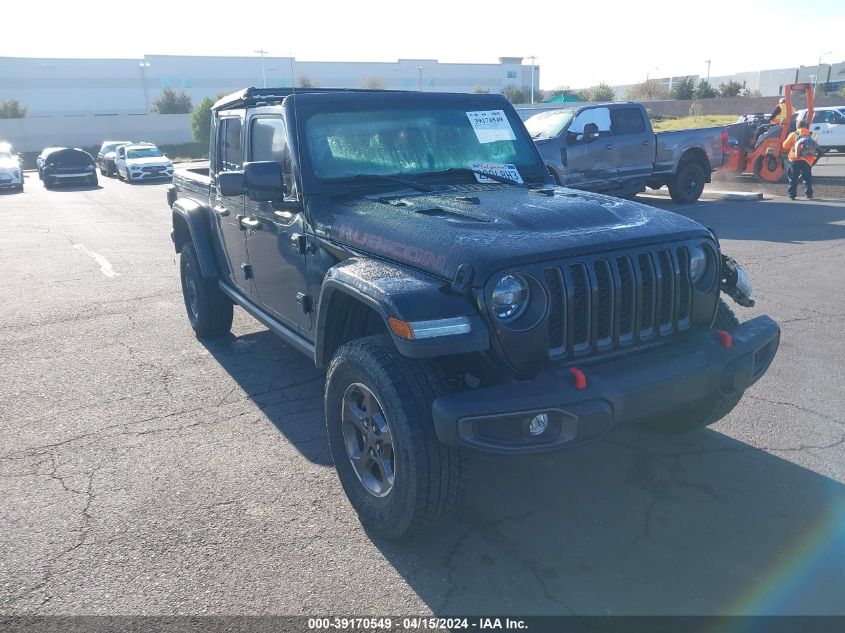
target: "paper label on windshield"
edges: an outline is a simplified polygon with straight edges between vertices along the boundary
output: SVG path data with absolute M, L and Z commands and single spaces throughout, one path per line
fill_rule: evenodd
M 492 111 L 472 111 L 466 113 L 480 143 L 484 144 L 499 141 L 512 141 L 516 139 L 515 134 L 503 110 L 494 110 Z
M 512 164 L 480 163 L 474 163 L 469 167 L 474 171 L 483 173 L 475 173 L 475 177 L 479 183 L 495 183 L 500 181 L 485 177 L 483 174 L 489 174 L 510 180 L 523 185 L 523 180 L 516 167 Z

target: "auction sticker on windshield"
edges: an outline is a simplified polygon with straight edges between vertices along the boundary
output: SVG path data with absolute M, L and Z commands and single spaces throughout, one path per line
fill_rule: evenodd
M 480 163 L 474 163 L 469 167 L 475 172 L 482 172 L 480 173 L 475 173 L 476 178 L 479 183 L 492 183 L 500 181 L 491 178 L 487 178 L 482 174 L 488 174 L 513 181 L 523 185 L 523 180 L 516 167 L 512 164 Z
M 472 111 L 466 113 L 480 143 L 484 144 L 499 141 L 511 141 L 516 140 L 515 134 L 503 110 L 493 110 L 491 111 Z

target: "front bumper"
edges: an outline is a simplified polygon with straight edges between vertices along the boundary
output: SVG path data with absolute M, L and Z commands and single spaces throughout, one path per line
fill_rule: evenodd
M 732 333 L 732 347 L 725 348 L 715 330 L 698 332 L 681 342 L 626 357 L 580 366 L 587 378 L 587 387 L 578 390 L 568 367 L 547 370 L 532 379 L 444 395 L 436 399 L 432 405 L 435 431 L 441 443 L 500 453 L 542 452 L 599 438 L 615 425 L 641 421 L 675 411 L 710 398 L 729 396 L 745 390 L 765 374 L 779 346 L 780 328 L 771 318 L 762 316 L 740 324 Z M 548 431 L 537 439 L 527 432 L 529 421 L 541 412 L 549 415 Z
M 18 176 L 12 173 L 8 172 L 0 172 L 0 188 L 16 188 L 20 186 L 23 181 L 23 177 L 22 173 Z

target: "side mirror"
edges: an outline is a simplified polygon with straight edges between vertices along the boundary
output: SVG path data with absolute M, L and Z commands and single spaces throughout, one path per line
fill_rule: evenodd
M 243 174 L 245 184 L 246 194 L 251 201 L 281 201 L 287 192 L 284 182 L 281 164 L 276 161 L 245 162 Z
M 597 124 L 593 123 L 587 123 L 584 128 L 584 141 L 591 142 L 599 138 L 599 130 Z
M 225 197 L 233 197 L 243 195 L 246 191 L 244 172 L 240 171 L 225 171 L 217 174 L 217 186 L 219 194 Z

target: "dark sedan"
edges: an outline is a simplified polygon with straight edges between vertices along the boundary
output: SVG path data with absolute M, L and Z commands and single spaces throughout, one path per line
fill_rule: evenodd
M 116 174 L 115 163 L 115 150 L 122 145 L 132 144 L 132 141 L 104 141 L 100 149 L 96 158 L 96 164 L 100 172 L 104 176 L 113 176 Z
M 95 168 L 95 162 L 91 155 L 79 149 L 62 149 L 50 153 L 46 156 L 42 172 L 44 185 L 47 189 L 57 186 L 67 184 L 79 184 L 98 185 L 98 179 Z

